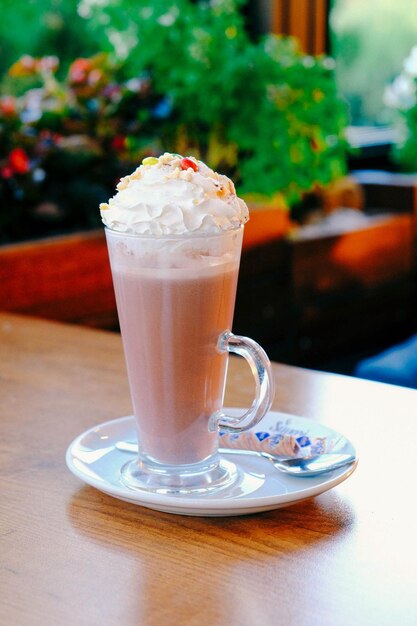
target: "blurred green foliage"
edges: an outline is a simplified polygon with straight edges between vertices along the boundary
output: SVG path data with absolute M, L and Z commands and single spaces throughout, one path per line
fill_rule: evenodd
M 83 104 L 77 96 L 77 107 L 72 106 L 71 83 L 44 83 L 41 96 L 27 82 L 40 74 L 28 77 L 18 64 L 2 85 L 3 95 L 13 89 L 26 104 L 16 103 L 17 112 L 40 99 L 40 111 L 35 122 L 26 122 L 19 135 L 49 130 L 68 134 L 68 117 L 80 116 L 82 132 L 94 139 L 109 141 L 108 133 L 123 133 L 124 156 L 135 161 L 145 145 L 155 152 L 165 151 L 193 154 L 234 179 L 241 193 L 275 197 L 279 206 L 291 206 L 307 192 L 325 185 L 345 172 L 347 146 L 344 135 L 347 119 L 346 105 L 338 96 L 334 76 L 334 62 L 328 58 L 307 56 L 299 51 L 296 40 L 271 35 L 253 43 L 246 32 L 240 10 L 243 0 L 215 0 L 195 2 L 187 0 L 81 0 L 72 3 L 61 0 L 41 0 L 25 5 L 25 26 L 13 15 L 11 0 L 6 0 L 7 20 L 0 25 L 0 29 L 8 27 L 10 45 L 12 29 L 24 31 L 26 40 L 15 41 L 11 50 L 29 53 L 58 54 L 60 61 L 57 77 L 62 79 L 71 61 L 70 74 L 84 63 L 82 59 L 73 60 L 74 53 L 85 57 L 92 51 L 106 53 L 106 64 L 112 71 L 102 92 L 100 82 Z M 101 107 L 113 83 L 119 88 L 131 79 L 150 88 L 152 97 L 137 101 L 133 119 L 123 120 L 124 108 Z M 11 135 L 8 148 L 20 147 Z M 10 168 L 5 153 L 3 164 L 9 174 Z M 95 73 L 85 75 L 86 87 Z M 45 17 L 53 12 L 54 20 Z M 15 8 L 21 0 L 13 0 Z
M 252 43 L 247 36 L 239 10 L 242 0 L 216 0 L 194 3 L 184 0 L 172 4 L 164 0 L 125 0 L 121 2 L 102 0 L 81 0 L 80 11 L 85 15 L 95 32 L 104 32 L 105 46 L 124 61 L 124 70 L 128 75 L 150 71 L 156 90 L 172 99 L 178 126 L 184 134 L 184 143 L 215 166 L 231 171 L 242 192 L 253 192 L 271 195 L 278 192 L 284 195 L 289 204 L 299 200 L 302 194 L 316 185 L 324 185 L 344 172 L 346 146 L 343 135 L 347 120 L 346 106 L 337 96 L 334 78 L 334 64 L 328 59 L 307 57 L 299 51 L 295 40 L 269 36 L 257 43 Z M 174 147 L 181 152 L 181 146 L 172 138 Z
M 23 54 L 28 54 L 33 56 L 56 55 L 60 57 L 60 73 L 64 75 L 73 59 L 79 56 L 88 56 L 94 54 L 100 48 L 100 42 L 89 27 L 88 22 L 78 14 L 78 0 L 1 0 L 0 5 L 0 76 L 4 76 L 11 65 Z
M 416 104 L 404 113 L 405 137 L 398 145 L 394 147 L 394 157 L 398 162 L 403 170 L 412 173 L 417 173 L 417 104 Z
M 393 157 L 400 165 L 403 170 L 411 172 L 417 172 L 417 44 L 411 50 L 409 55 L 404 59 L 402 71 L 385 91 L 385 102 L 396 114 L 395 120 L 398 130 L 399 140 L 393 148 Z

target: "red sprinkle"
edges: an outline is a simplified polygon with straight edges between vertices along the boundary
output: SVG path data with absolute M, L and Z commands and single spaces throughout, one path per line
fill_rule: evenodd
M 198 170 L 198 165 L 192 160 L 188 158 L 182 158 L 180 162 L 180 165 L 182 170 L 186 170 L 189 168 L 193 169 L 196 173 Z

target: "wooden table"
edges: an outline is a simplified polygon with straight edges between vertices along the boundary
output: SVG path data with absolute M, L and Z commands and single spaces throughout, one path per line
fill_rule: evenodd
M 84 485 L 67 471 L 64 460 L 66 447 L 75 436 L 92 425 L 131 412 L 120 338 L 114 334 L 0 313 L 1 542 L 0 623 L 12 626 L 85 626 L 276 625 L 411 625 L 417 624 L 416 479 L 417 391 L 276 365 L 277 392 L 274 409 L 317 419 L 343 432 L 356 444 L 361 459 L 357 470 L 346 482 L 314 499 L 272 512 L 237 518 L 191 518 L 162 513 L 121 502 Z M 232 359 L 226 401 L 230 405 L 243 406 L 251 400 L 250 374 L 242 362 Z

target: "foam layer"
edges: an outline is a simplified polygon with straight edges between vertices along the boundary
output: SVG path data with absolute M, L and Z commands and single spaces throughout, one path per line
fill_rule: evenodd
M 157 159 L 148 158 L 130 175 L 122 179 L 117 187 L 118 193 L 107 202 L 100 205 L 102 220 L 107 227 L 113 230 L 134 234 L 167 235 L 194 233 L 214 233 L 237 228 L 249 219 L 248 209 L 244 201 L 237 197 L 233 182 L 228 178 L 215 172 L 203 163 L 190 157 L 186 158 L 176 155 L 166 153 Z

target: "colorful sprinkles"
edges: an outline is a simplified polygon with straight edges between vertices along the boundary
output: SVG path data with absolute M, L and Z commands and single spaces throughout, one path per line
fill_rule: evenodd
M 142 164 L 151 166 L 157 164 L 158 162 L 158 158 L 154 157 L 147 157 L 142 160 Z
M 198 170 L 198 166 L 196 162 L 189 158 L 185 157 L 186 158 L 182 158 L 180 162 L 180 166 L 182 170 L 186 170 L 190 168 L 195 172 L 199 171 Z
M 174 153 L 165 153 L 163 156 L 162 161 L 156 157 L 148 156 L 150 157 L 145 157 L 142 161 L 142 165 L 147 166 L 152 166 L 157 164 L 160 162 L 164 163 L 168 163 L 167 158 L 172 157 L 176 157 L 180 159 L 180 163 L 179 163 L 181 170 L 186 171 L 189 169 L 194 170 L 192 171 L 197 172 L 199 168 L 197 162 L 191 158 L 187 157 L 182 157 L 181 155 Z

